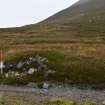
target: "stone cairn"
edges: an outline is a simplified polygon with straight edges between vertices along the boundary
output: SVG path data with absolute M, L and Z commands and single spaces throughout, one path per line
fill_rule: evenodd
M 16 76 L 14 77 L 19 77 L 27 75 L 31 75 L 35 73 L 35 72 L 37 73 L 41 73 L 43 76 L 43 82 L 42 87 L 46 89 L 50 86 L 49 85 L 47 81 L 48 81 L 48 78 L 49 74 L 54 74 L 55 72 L 54 70 L 50 70 L 47 65 L 48 61 L 48 59 L 44 57 L 42 57 L 38 55 L 34 56 L 36 57 L 28 57 L 28 58 L 24 60 L 20 60 L 17 62 L 6 62 L 4 63 L 5 67 L 3 70 L 4 72 L 5 78 L 13 77 Z

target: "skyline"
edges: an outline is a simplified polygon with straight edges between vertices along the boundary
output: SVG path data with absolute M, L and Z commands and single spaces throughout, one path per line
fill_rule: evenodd
M 39 22 L 51 16 L 60 11 L 69 7 L 74 4 L 74 3 L 78 1 L 79 0 L 56 0 L 58 1 L 54 0 L 44 0 L 44 2 L 41 0 L 26 0 L 28 1 L 24 0 L 0 0 L 0 28 L 11 27 L 18 27 L 29 24 L 34 24 Z

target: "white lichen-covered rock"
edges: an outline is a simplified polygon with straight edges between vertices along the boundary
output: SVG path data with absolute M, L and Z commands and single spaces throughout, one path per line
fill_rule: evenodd
M 23 64 L 24 63 L 20 62 L 17 64 L 17 68 L 20 69 L 22 68 Z
M 30 68 L 28 71 L 28 75 L 29 73 L 30 75 L 34 73 L 35 71 L 35 69 L 34 68 Z
M 29 57 L 29 60 L 33 60 L 33 57 Z
M 45 82 L 43 84 L 43 89 L 48 89 L 49 88 L 49 84 Z

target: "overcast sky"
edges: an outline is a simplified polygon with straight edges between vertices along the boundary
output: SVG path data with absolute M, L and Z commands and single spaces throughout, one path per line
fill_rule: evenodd
M 79 0 L 0 0 L 0 25 L 1 29 L 3 27 L 12 27 L 21 26 L 23 25 L 36 23 L 43 20 L 44 19 L 58 12 L 59 11 L 68 7 L 74 3 L 78 1 Z

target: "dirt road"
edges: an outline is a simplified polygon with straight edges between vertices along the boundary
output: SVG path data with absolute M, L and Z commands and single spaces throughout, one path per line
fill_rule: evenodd
M 49 89 L 40 89 L 36 88 L 24 87 L 6 86 L 0 86 L 0 94 L 9 94 L 21 96 L 28 97 L 32 99 L 34 99 L 38 101 L 50 100 L 60 98 L 68 99 L 76 101 L 83 101 L 87 100 L 99 103 L 102 103 L 105 99 L 105 89 L 101 90 L 91 89 L 88 88 L 80 89 L 76 87 L 63 87 L 61 86 L 53 87 Z

